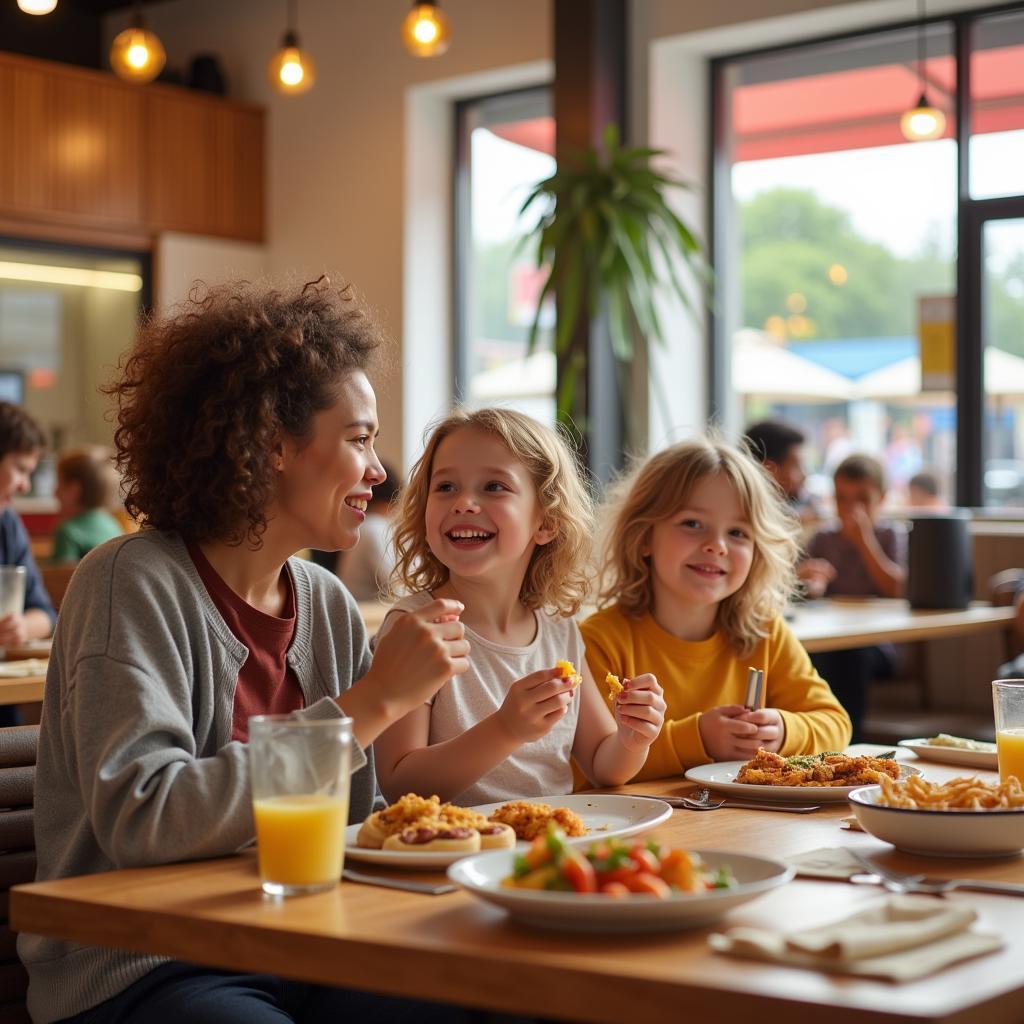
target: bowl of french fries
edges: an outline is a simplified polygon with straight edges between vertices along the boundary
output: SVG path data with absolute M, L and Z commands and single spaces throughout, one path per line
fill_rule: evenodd
M 1024 786 L 1014 775 L 1001 782 L 992 782 L 968 775 L 944 782 L 932 782 L 916 775 L 902 780 L 883 779 L 880 784 L 861 787 L 852 791 L 848 798 L 861 828 L 877 838 L 909 853 L 956 857 L 1014 856 L 1024 850 Z

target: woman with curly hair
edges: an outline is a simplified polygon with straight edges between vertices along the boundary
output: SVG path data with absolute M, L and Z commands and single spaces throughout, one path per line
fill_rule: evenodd
M 761 748 L 789 756 L 842 749 L 850 740 L 850 720 L 781 616 L 794 587 L 798 527 L 766 471 L 743 452 L 714 440 L 700 439 L 677 444 L 654 455 L 618 484 L 606 517 L 610 525 L 603 566 L 602 609 L 581 625 L 591 671 L 600 680 L 608 673 L 629 678 L 640 672 L 654 674 L 666 689 L 666 724 L 637 780 L 671 776 L 708 761 L 748 760 Z M 746 682 L 750 666 L 763 670 L 763 703 L 747 707 Z
M 412 596 L 400 600 L 377 636 L 386 641 L 404 619 L 442 596 L 460 601 L 472 652 L 467 672 L 443 686 L 432 701 L 414 709 L 382 735 L 376 747 L 382 788 L 391 799 L 414 787 L 460 803 L 475 804 L 572 792 L 572 757 L 595 785 L 619 785 L 640 769 L 661 726 L 665 706 L 656 679 L 637 677 L 630 692 L 610 710 L 591 684 L 577 688 L 582 679 L 565 662 L 575 663 L 587 675 L 580 632 L 573 618 L 588 590 L 587 564 L 593 520 L 590 499 L 570 449 L 557 432 L 512 409 L 458 410 L 435 427 L 404 491 L 395 528 L 398 561 L 395 574 Z
M 445 680 L 466 668 L 460 603 L 441 599 L 404 618 L 370 663 L 365 629 L 354 601 L 333 575 L 293 556 L 300 548 L 347 549 L 357 542 L 371 488 L 385 478 L 373 446 L 378 429 L 375 396 L 365 373 L 378 342 L 378 332 L 347 289 L 338 294 L 323 280 L 297 290 L 266 290 L 242 284 L 196 293 L 166 319 L 147 322 L 110 392 L 118 407 L 116 447 L 130 511 L 145 524 L 140 532 L 98 547 L 80 563 L 62 605 L 47 679 L 35 788 L 35 824 L 39 879 L 231 854 L 254 837 L 246 742 L 249 715 L 285 712 L 316 720 L 350 715 L 356 741 L 350 808 L 353 822 L 371 813 L 377 788 L 370 744 L 389 723 L 429 698 Z M 361 1020 L 431 1019 L 432 1006 L 292 983 L 264 975 L 238 976 L 148 956 L 21 935 L 18 950 L 30 973 L 28 1006 L 36 1024 L 60 1020 L 106 1022 L 335 1020 L 343 1013 Z

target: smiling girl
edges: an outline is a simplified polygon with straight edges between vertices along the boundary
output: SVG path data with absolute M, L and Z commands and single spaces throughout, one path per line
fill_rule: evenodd
M 589 498 L 570 450 L 557 433 L 526 416 L 505 408 L 455 412 L 435 428 L 403 494 L 395 532 L 398 555 L 396 577 L 410 593 L 386 619 L 377 639 L 384 638 L 409 613 L 440 597 L 460 602 L 470 653 L 468 670 L 453 677 L 437 694 L 387 730 L 375 744 L 381 787 L 392 800 L 409 789 L 468 804 L 572 792 L 571 755 L 594 784 L 619 785 L 639 770 L 664 718 L 664 702 L 656 679 L 639 675 L 615 703 L 613 714 L 588 677 L 581 635 L 573 618 L 588 590 L 587 565 L 593 521 Z M 557 661 L 570 660 L 588 682 L 564 678 Z
M 617 487 L 618 498 L 609 506 L 610 529 L 603 574 L 602 609 L 582 625 L 592 677 L 602 680 L 607 672 L 629 678 L 640 672 L 654 674 L 664 687 L 667 704 L 666 724 L 637 780 L 673 775 L 708 761 L 747 760 L 761 747 L 787 755 L 842 749 L 850 739 L 850 719 L 813 668 L 808 655 L 780 617 L 793 586 L 797 530 L 765 472 L 746 455 L 726 445 L 700 440 L 678 444 L 653 456 Z M 749 666 L 764 670 L 763 706 L 749 711 L 743 703 Z

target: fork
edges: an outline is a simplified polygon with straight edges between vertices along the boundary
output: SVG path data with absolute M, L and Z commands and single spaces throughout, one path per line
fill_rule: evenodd
M 701 811 L 715 810 L 724 807 L 740 809 L 779 811 L 791 813 L 808 813 L 821 809 L 818 805 L 807 806 L 737 802 L 723 799 L 711 801 L 709 789 L 701 788 L 695 797 L 682 796 L 676 797 L 663 795 L 651 794 L 652 798 L 661 800 L 673 807 Z
M 922 874 L 904 874 L 880 867 L 869 858 L 849 848 L 850 855 L 866 869 L 867 873 L 878 877 L 886 890 L 898 893 L 911 893 L 941 896 L 950 891 L 961 890 L 994 893 L 1008 895 L 1024 896 L 1024 885 L 1006 882 L 990 882 L 982 880 L 962 879 L 945 879 L 929 877 Z

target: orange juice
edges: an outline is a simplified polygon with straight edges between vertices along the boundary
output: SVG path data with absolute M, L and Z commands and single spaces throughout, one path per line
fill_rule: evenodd
M 998 766 L 1001 781 L 1005 781 L 1010 775 L 1014 775 L 1024 783 L 1024 728 L 1013 728 L 998 731 L 996 735 Z
M 284 795 L 255 800 L 254 807 L 260 875 L 263 880 L 285 886 L 315 886 L 334 883 L 339 879 L 343 862 L 345 830 L 348 810 L 346 800 L 328 795 Z

